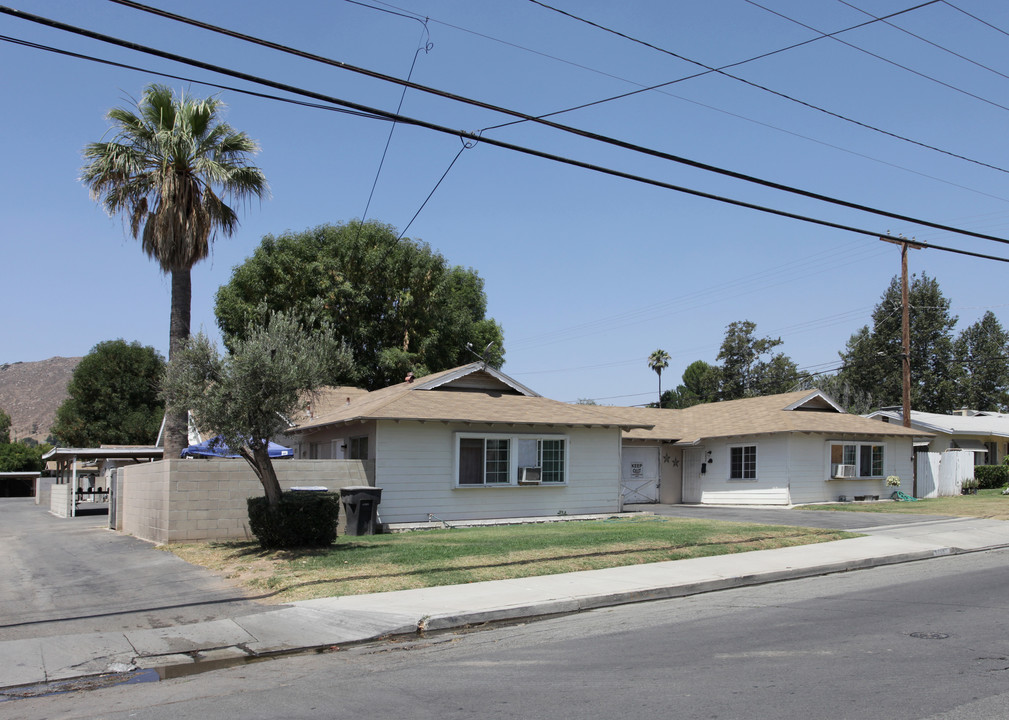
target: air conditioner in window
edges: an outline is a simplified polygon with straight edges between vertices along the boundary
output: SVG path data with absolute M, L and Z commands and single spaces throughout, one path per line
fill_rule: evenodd
M 856 477 L 855 466 L 847 464 L 833 464 L 832 467 L 831 474 L 832 478 L 839 479 Z
M 538 485 L 541 481 L 541 475 L 542 469 L 539 467 L 521 467 L 520 470 L 519 485 Z

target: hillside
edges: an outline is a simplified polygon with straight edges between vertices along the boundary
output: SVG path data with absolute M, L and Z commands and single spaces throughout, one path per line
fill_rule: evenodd
M 67 387 L 74 369 L 82 358 L 53 357 L 49 359 L 35 362 L 19 362 L 0 365 L 0 406 L 12 419 L 11 439 L 33 438 L 42 443 L 49 434 L 57 409 L 67 395 Z

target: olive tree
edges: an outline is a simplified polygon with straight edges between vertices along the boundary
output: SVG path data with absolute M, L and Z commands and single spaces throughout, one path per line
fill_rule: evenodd
M 313 392 L 334 378 L 353 381 L 355 372 L 352 355 L 326 324 L 309 333 L 301 322 L 284 313 L 266 313 L 266 321 L 246 327 L 243 339 L 235 339 L 228 353 L 221 355 L 213 342 L 202 333 L 188 339 L 168 364 L 163 391 L 168 406 L 182 412 L 189 410 L 198 426 L 220 434 L 227 445 L 248 463 L 262 484 L 269 507 L 277 507 L 282 491 L 268 451 L 269 439 L 287 428 L 287 420 L 298 409 L 304 394 Z

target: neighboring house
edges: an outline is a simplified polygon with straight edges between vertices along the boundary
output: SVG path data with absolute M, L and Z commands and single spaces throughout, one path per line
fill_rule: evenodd
M 816 390 L 699 405 L 678 411 L 641 408 L 606 408 L 636 422 L 649 424 L 653 427 L 630 429 L 623 434 L 623 485 L 626 502 L 786 505 L 889 495 L 884 479 L 891 474 L 902 478 L 901 490 L 910 493 L 913 485 L 913 440 L 927 434 L 894 425 L 882 427 L 875 421 L 847 413 L 823 393 Z
M 959 413 L 948 415 L 911 410 L 911 428 L 933 435 L 928 440 L 917 443 L 918 448 L 934 452 L 940 452 L 950 449 L 962 449 L 974 452 L 974 464 L 999 464 L 1009 453 L 1009 416 L 998 413 L 984 413 L 964 408 Z M 897 408 L 885 408 L 866 415 L 874 420 L 901 425 L 903 421 L 902 409 Z
M 648 428 L 651 424 L 627 419 L 606 408 L 567 404 L 545 398 L 497 370 L 478 362 L 366 393 L 351 395 L 327 413 L 303 419 L 288 431 L 283 442 L 294 447 L 296 456 L 364 460 L 370 482 L 384 490 L 379 510 L 383 523 L 607 513 L 622 509 L 619 485 L 622 431 Z

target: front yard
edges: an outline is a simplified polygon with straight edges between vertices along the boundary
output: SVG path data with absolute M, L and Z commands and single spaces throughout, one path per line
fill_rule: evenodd
M 1005 520 L 1009 520 L 1009 496 L 1002 496 L 1000 489 L 979 490 L 977 494 L 919 500 L 914 502 L 857 502 L 853 503 L 799 506 L 795 509 L 813 510 L 906 513 L 936 515 L 964 516 Z
M 220 542 L 171 545 L 166 548 L 187 561 L 219 573 L 251 594 L 268 602 L 279 603 L 316 598 L 552 574 L 792 546 L 855 537 L 850 533 L 826 530 L 646 516 L 595 521 L 572 521 L 524 525 L 435 530 L 363 537 L 339 537 L 331 548 L 293 551 L 264 551 L 254 542 Z

